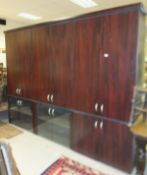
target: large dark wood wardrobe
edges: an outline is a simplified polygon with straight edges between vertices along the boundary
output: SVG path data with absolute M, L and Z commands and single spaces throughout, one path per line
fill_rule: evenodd
M 79 16 L 74 18 L 60 21 L 44 23 L 16 29 L 5 32 L 8 74 L 8 96 L 27 100 L 33 103 L 41 103 L 50 104 L 59 108 L 67 109 L 73 113 L 70 120 L 71 128 L 70 132 L 71 136 L 71 148 L 90 157 L 125 171 L 129 172 L 132 170 L 133 150 L 133 138 L 129 130 L 128 124 L 130 117 L 132 102 L 133 90 L 135 85 L 142 86 L 143 82 L 144 47 L 145 33 L 145 13 L 141 4 L 135 4 L 101 11 Z

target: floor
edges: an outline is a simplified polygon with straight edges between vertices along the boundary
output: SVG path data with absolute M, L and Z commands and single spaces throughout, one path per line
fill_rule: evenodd
M 57 113 L 53 116 L 49 116 L 47 112 L 45 115 L 44 111 L 47 111 L 43 108 L 45 107 L 40 106 L 38 111 L 39 115 L 38 122 L 38 135 L 45 138 L 60 144 L 70 148 L 70 125 L 69 114 L 65 111 L 57 111 Z M 13 105 L 11 114 L 13 117 L 12 123 L 29 131 L 32 132 L 32 128 L 31 121 L 32 120 L 31 115 L 30 109 L 26 107 L 22 108 L 17 108 L 15 105 L 14 107 Z M 1 103 L 0 108 L 0 120 L 7 122 L 8 122 L 8 113 L 7 109 L 8 107 L 7 103 Z M 134 169 L 132 173 L 132 175 L 140 175 L 142 174 L 136 174 L 136 170 Z M 144 174 L 143 175 L 147 175 L 147 166 Z

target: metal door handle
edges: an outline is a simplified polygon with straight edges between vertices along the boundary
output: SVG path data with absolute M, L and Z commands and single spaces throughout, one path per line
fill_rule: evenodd
M 105 111 L 104 110 L 104 104 L 101 104 L 100 109 L 101 112 Z
M 50 99 L 50 94 L 48 94 L 47 96 L 47 100 L 49 103 Z
M 52 109 L 52 113 L 51 111 L 52 116 L 55 116 L 55 109 Z
M 99 104 L 97 102 L 94 107 L 96 112 L 98 111 L 98 108 Z
M 48 111 L 49 117 L 51 114 L 51 108 L 49 108 Z
M 19 89 L 17 87 L 16 92 L 17 96 L 18 94 Z
M 55 95 L 51 94 L 51 99 L 50 97 L 52 103 L 54 100 L 54 96 Z
M 103 128 L 103 121 L 101 121 L 99 127 L 102 131 Z
M 98 121 L 95 121 L 94 124 L 94 128 L 97 128 L 98 124 Z
M 21 95 L 21 89 L 19 87 L 18 92 L 18 94 Z

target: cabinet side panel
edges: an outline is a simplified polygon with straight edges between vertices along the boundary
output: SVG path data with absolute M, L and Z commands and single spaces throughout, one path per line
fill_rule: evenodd
M 143 86 L 145 81 L 144 72 L 145 74 L 145 41 L 146 33 L 145 29 L 146 31 L 145 22 L 145 15 L 143 15 L 143 14 L 139 12 L 138 17 L 138 39 L 137 52 L 136 69 L 137 69 L 136 74 L 136 85 L 139 86 Z

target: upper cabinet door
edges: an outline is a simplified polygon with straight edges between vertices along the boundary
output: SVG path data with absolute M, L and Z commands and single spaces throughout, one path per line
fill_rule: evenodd
M 40 27 L 36 27 L 32 28 L 32 48 L 31 46 L 32 52 L 32 69 L 31 67 L 33 80 L 32 85 L 32 97 L 33 99 L 45 102 L 50 101 L 50 97 L 52 93 L 52 88 L 53 84 L 52 79 L 53 71 L 52 66 L 53 68 L 52 61 L 52 53 L 51 48 L 52 44 L 50 32 L 50 28 L 47 26 L 38 26 Z
M 17 44 L 14 45 L 14 42 L 15 44 L 17 39 L 16 36 L 17 34 L 13 32 L 14 33 L 7 33 L 5 37 L 6 39 L 6 47 L 7 53 L 6 51 L 7 57 L 7 71 L 8 73 L 7 77 L 8 87 L 8 94 L 11 95 L 16 95 L 16 90 L 19 86 L 19 76 L 20 76 L 19 72 L 20 66 L 19 67 L 19 62 L 17 54 L 18 49 L 17 48 Z
M 100 68 L 101 62 L 100 58 L 101 56 L 101 47 L 103 40 L 102 36 L 101 35 L 101 22 L 102 22 L 100 18 L 92 18 L 88 19 L 85 19 L 77 20 L 75 25 L 74 50 L 74 64 L 73 91 L 73 108 L 83 111 L 88 112 L 93 112 L 97 111 L 98 115 L 100 112 L 101 98 L 100 93 L 104 93 L 99 91 L 101 84 Z
M 31 80 L 30 74 L 31 76 L 31 68 L 30 70 L 31 64 L 31 34 L 30 30 L 17 30 L 19 31 L 11 32 L 6 34 L 7 51 L 8 79 L 8 90 L 9 95 L 18 95 L 24 97 L 29 97 L 30 91 L 31 82 L 30 78 Z
M 73 85 L 72 87 L 73 81 L 72 82 L 73 76 L 73 58 L 74 60 L 73 53 L 74 55 L 73 50 L 74 45 L 73 41 L 74 35 L 73 30 L 74 32 L 74 23 L 61 23 L 50 25 L 51 33 L 51 49 L 52 55 L 51 59 L 52 65 L 52 77 L 53 93 L 51 96 L 51 102 L 56 105 L 70 108 L 71 106 L 72 101 Z
M 136 79 L 137 65 L 137 37 L 137 29 L 138 31 L 137 22 L 137 14 L 133 12 L 130 13 L 118 14 L 103 17 L 103 36 L 102 55 L 101 59 L 102 65 L 101 63 L 102 68 L 100 74 L 103 78 L 101 89 L 101 92 L 103 92 L 103 99 L 105 108 L 104 111 L 104 115 L 115 119 L 123 120 L 128 122 L 129 120 L 131 109 L 131 104 L 133 92 L 133 88 L 135 84 Z

